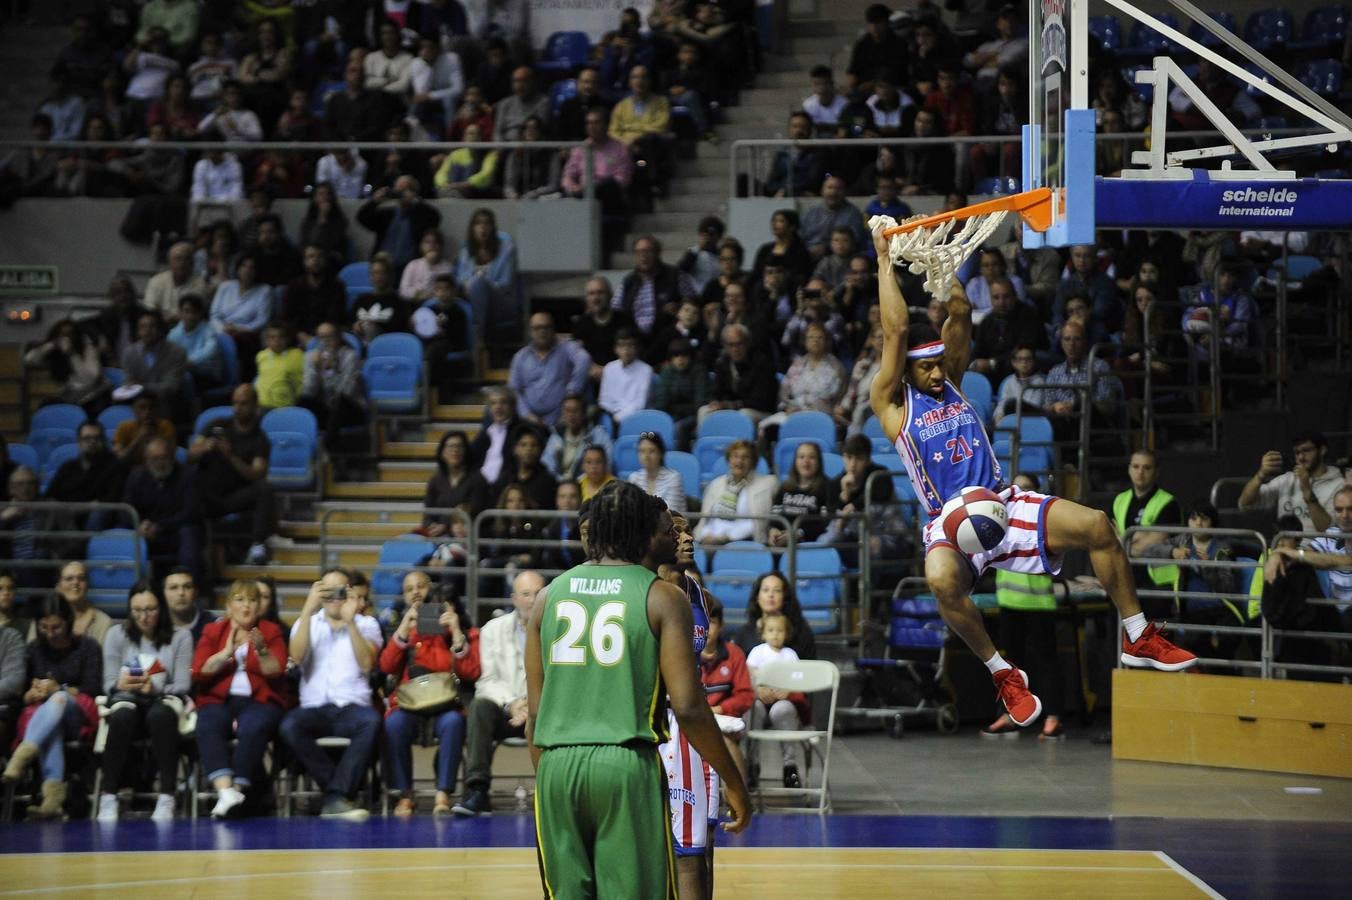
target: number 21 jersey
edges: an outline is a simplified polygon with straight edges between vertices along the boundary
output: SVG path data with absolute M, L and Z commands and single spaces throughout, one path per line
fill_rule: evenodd
M 1002 482 L 1001 470 L 978 414 L 951 382 L 945 379 L 942 397 L 937 399 L 905 383 L 902 407 L 904 420 L 895 444 L 896 449 L 904 462 L 919 501 L 931 517 L 938 515 L 945 501 L 965 487 L 978 486 L 998 490 Z

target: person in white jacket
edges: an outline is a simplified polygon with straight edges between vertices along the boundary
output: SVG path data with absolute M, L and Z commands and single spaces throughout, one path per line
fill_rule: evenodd
M 545 585 L 545 579 L 535 570 L 527 570 L 517 575 L 513 582 L 511 599 L 513 611 L 490 620 L 480 628 L 479 641 L 481 673 L 475 685 L 475 697 L 468 710 L 465 746 L 465 789 L 461 800 L 452 808 L 456 816 L 469 817 L 492 811 L 489 796 L 492 760 L 496 742 L 510 736 L 523 736 L 527 715 L 524 652 L 527 619 L 536 595 Z

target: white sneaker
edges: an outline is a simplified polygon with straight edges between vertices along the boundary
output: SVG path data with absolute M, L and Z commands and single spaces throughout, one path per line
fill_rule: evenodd
M 255 543 L 249 549 L 246 558 L 246 564 L 256 566 L 265 565 L 268 561 L 269 557 L 268 546 L 264 543 Z
M 104 822 L 114 822 L 118 821 L 119 815 L 119 807 L 117 795 L 113 794 L 104 793 L 100 795 L 97 817 L 97 821 Z
M 152 821 L 172 821 L 175 817 L 175 797 L 170 794 L 159 794 L 156 803 L 154 810 L 150 817 Z
M 212 818 L 225 818 L 235 808 L 244 802 L 245 798 L 244 794 L 235 787 L 231 786 L 218 790 L 218 800 L 211 812 Z

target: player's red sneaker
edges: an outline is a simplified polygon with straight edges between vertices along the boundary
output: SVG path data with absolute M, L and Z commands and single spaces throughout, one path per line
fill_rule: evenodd
M 1152 622 L 1147 625 L 1146 629 L 1137 641 L 1131 643 L 1124 631 L 1121 661 L 1125 666 L 1137 668 L 1152 668 L 1163 671 L 1178 671 L 1190 668 L 1198 662 L 1196 655 L 1178 647 L 1163 637 L 1161 627 Z
M 1029 691 L 1026 673 L 1016 668 L 1008 668 L 994 674 L 993 679 L 997 689 L 998 696 L 1011 720 L 1020 727 L 1025 726 L 1037 719 L 1041 712 L 1042 706 L 1040 699 Z

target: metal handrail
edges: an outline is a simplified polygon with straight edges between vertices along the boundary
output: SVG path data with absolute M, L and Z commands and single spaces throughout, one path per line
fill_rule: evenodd
M 104 511 L 118 513 L 120 521 L 130 522 L 129 529 L 139 538 L 141 517 L 133 505 L 117 502 L 5 501 L 4 508 L 17 508 L 34 512 L 49 512 L 57 515 Z M 76 529 L 42 529 L 27 533 L 34 536 L 35 542 L 45 539 L 60 540 L 85 539 L 99 535 L 107 530 Z M 0 565 L 14 569 L 58 569 L 71 560 L 59 558 L 46 559 L 0 559 Z M 146 577 L 146 563 L 138 553 L 129 561 L 99 560 L 95 563 L 101 567 L 132 568 L 136 581 Z M 12 536 L 21 533 L 11 529 L 0 529 L 0 537 Z M 51 589 L 25 589 L 30 593 L 35 590 L 50 592 Z

